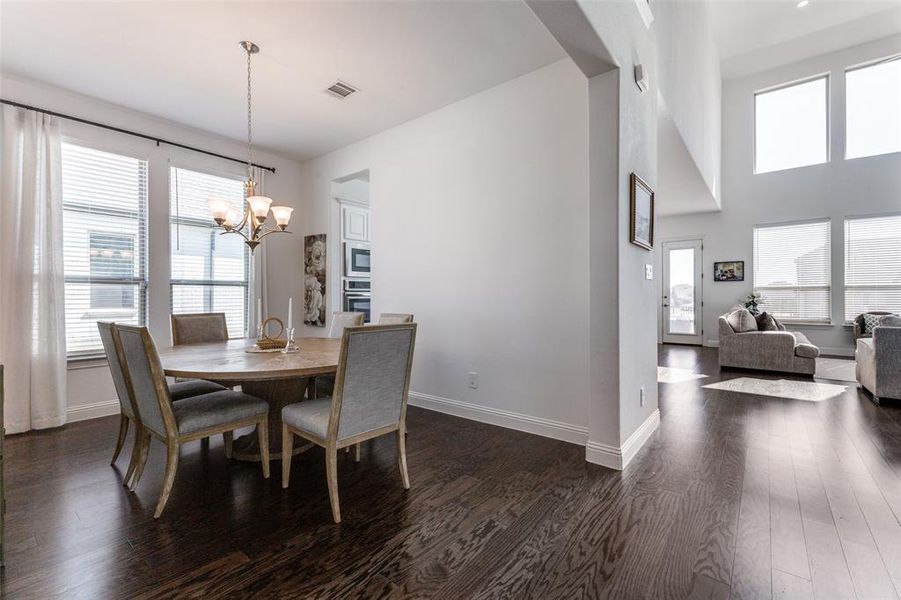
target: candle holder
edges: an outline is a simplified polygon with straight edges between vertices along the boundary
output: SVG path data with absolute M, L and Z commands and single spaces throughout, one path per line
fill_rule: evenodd
M 285 345 L 281 352 L 286 354 L 290 353 L 294 353 L 299 351 L 299 349 L 295 342 L 295 328 L 291 327 L 287 328 L 285 332 L 287 340 Z

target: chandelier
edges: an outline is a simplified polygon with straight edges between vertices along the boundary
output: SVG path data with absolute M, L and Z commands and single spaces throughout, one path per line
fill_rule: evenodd
M 243 237 L 252 254 L 265 236 L 274 233 L 291 233 L 286 230 L 294 208 L 282 206 L 271 206 L 271 211 L 276 222 L 276 228 L 263 229 L 264 224 L 268 216 L 272 199 L 268 197 L 256 195 L 256 183 L 253 178 L 252 153 L 253 149 L 252 126 L 252 99 L 251 56 L 261 51 L 259 46 L 250 41 L 242 41 L 238 43 L 246 52 L 247 56 L 247 144 L 248 148 L 247 179 L 244 183 L 245 193 L 245 212 L 238 222 L 239 215 L 228 200 L 217 198 L 209 198 L 208 205 L 217 226 L 223 229 L 222 235 L 233 232 Z M 243 231 L 247 226 L 247 232 Z

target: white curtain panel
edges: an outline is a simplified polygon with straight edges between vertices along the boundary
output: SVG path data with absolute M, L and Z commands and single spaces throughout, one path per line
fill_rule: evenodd
M 0 203 L 0 363 L 5 364 L 5 426 L 8 433 L 60 426 L 66 422 L 66 362 L 64 305 L 63 230 L 60 131 L 58 119 L 40 113 L 3 105 L 0 123 L 0 192 L 2 196 Z

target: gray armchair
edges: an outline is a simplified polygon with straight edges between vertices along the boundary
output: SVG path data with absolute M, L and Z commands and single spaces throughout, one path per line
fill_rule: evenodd
M 758 331 L 753 316 L 745 315 L 743 323 L 755 323 L 748 329 L 736 330 L 736 325 L 740 320 L 736 314 L 747 309 L 741 309 L 730 314 L 719 317 L 719 362 L 721 367 L 728 367 L 813 375 L 816 369 L 816 358 L 819 354 L 819 349 L 815 346 L 800 332 L 781 331 Z
M 874 329 L 872 337 L 862 337 L 856 340 L 856 353 L 855 351 L 857 379 L 862 386 L 872 394 L 874 402 L 879 404 L 882 399 L 901 399 L 901 318 L 897 318 L 892 326 L 880 325 Z
M 871 315 L 884 316 L 894 314 L 887 311 L 868 311 L 857 316 L 853 322 L 853 332 L 855 341 L 863 337 L 872 337 L 872 333 L 867 333 L 865 330 L 865 325 L 864 323 L 865 315 Z
M 405 418 L 417 324 L 411 323 L 346 328 L 343 333 L 334 397 L 303 401 L 283 407 L 282 457 L 283 463 L 282 484 L 285 489 L 289 485 L 293 439 L 296 435 L 325 449 L 327 481 L 333 518 L 336 523 L 341 522 L 337 482 L 337 450 L 383 435 L 395 434 L 398 445 L 398 464 L 404 488 L 409 489 L 405 447 Z

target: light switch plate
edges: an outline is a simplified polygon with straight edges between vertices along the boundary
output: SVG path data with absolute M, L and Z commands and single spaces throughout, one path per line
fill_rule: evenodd
M 648 281 L 653 279 L 653 265 L 649 264 L 645 264 L 645 277 Z

